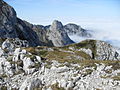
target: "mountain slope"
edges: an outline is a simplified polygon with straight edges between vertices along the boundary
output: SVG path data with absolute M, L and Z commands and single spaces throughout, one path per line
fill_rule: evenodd
M 90 32 L 87 30 L 86 30 L 75 24 L 70 24 L 64 25 L 63 26 L 61 22 L 56 20 L 54 21 L 53 21 L 52 25 L 45 26 L 39 25 L 35 25 L 31 24 L 28 22 L 24 21 L 17 17 L 15 10 L 12 7 L 2 0 L 0 0 L 0 38 L 18 38 L 22 40 L 27 40 L 29 44 L 29 46 L 62 46 L 74 43 L 69 37 L 69 35 L 76 35 L 82 37 L 86 37 L 88 38 L 92 36 Z
M 0 37 L 3 38 L 18 38 L 23 40 L 27 40 L 29 44 L 29 46 L 40 46 L 38 45 L 43 46 L 43 45 L 48 46 L 62 46 L 73 43 L 72 39 L 71 41 L 70 39 L 67 35 L 67 33 L 65 33 L 62 31 L 58 29 L 57 28 L 58 27 L 54 26 L 53 27 L 56 27 L 56 29 L 55 31 L 52 27 L 51 30 L 50 28 L 46 26 L 41 27 L 34 25 L 31 24 L 18 18 L 17 18 L 15 10 L 9 5 L 5 2 L 2 0 L 0 2 Z M 56 36 L 57 39 L 53 38 L 51 39 L 47 37 L 49 36 Z M 58 24 L 57 22 L 56 24 Z M 68 41 L 65 41 L 66 40 Z
M 73 50 L 81 51 L 85 52 L 91 56 L 91 59 L 102 60 L 119 60 L 120 58 L 120 54 L 116 48 L 109 44 L 103 41 L 97 40 L 91 40 L 87 39 L 89 40 L 85 40 L 79 43 L 66 46 L 67 48 L 71 48 L 72 49 L 73 47 Z
M 5 2 L 2 0 L 0 0 L 0 37 L 4 37 L 2 38 L 7 37 L 13 38 L 17 37 L 16 31 L 15 28 L 15 24 L 17 23 L 17 19 L 15 10 Z
M 81 27 L 81 26 L 74 24 L 68 24 L 64 26 L 64 30 L 66 31 L 69 36 L 76 35 L 80 37 L 88 37 L 88 38 L 92 37 L 92 33 L 91 35 L 90 31 L 86 30 L 82 28 Z
M 62 23 L 56 20 L 54 21 L 53 21 L 52 25 L 50 27 L 48 32 L 47 33 L 48 39 L 52 41 L 55 47 L 56 46 L 62 46 L 74 43 L 68 36 L 66 32 L 64 30 Z
M 77 44 L 74 44 L 62 47 L 45 47 L 45 46 L 21 48 L 22 47 L 13 42 L 15 41 L 7 39 L 6 41 L 2 43 L 2 47 L 0 47 L 0 89 L 3 90 L 33 90 L 50 89 L 51 90 L 67 90 L 71 89 L 76 90 L 87 90 L 98 89 L 107 90 L 107 89 L 111 90 L 116 89 L 114 90 L 119 90 L 120 86 L 120 75 L 119 77 L 120 69 L 120 61 L 117 60 L 118 59 L 120 60 L 120 54 L 116 57 L 114 56 L 116 51 L 112 46 L 102 41 L 92 40 L 86 40 L 81 42 Z M 105 58 L 102 58 L 103 54 L 106 54 Z M 105 52 L 103 53 L 104 49 L 102 48 L 105 48 Z M 21 41 L 20 43 L 25 43 Z M 96 57 L 100 57 L 100 59 L 98 58 Z M 111 52 L 110 54 L 108 53 Z M 112 59 L 110 60 L 107 59 Z
M 15 10 L 9 5 L 5 2 L 2 0 L 0 2 L 0 37 L 3 38 L 18 38 L 23 40 L 27 40 L 28 41 L 30 46 L 33 46 L 40 45 L 40 42 L 39 42 L 37 34 L 29 27 L 27 26 L 26 25 L 21 19 L 17 18 Z

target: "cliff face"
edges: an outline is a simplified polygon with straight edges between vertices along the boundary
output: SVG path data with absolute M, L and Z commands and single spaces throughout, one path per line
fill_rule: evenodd
M 103 41 L 97 40 L 91 40 L 87 39 L 89 40 L 85 40 L 79 43 L 70 45 L 67 47 L 70 48 L 76 51 L 82 51 L 89 55 L 91 57 L 88 59 L 101 60 L 119 60 L 120 59 L 120 55 L 119 50 L 115 48 L 111 45 Z
M 71 35 L 76 35 L 80 37 L 85 37 L 89 38 L 93 36 L 92 35 L 91 32 L 82 28 L 81 27 L 81 26 L 74 24 L 68 24 L 64 26 L 64 30 L 66 31 L 68 35 L 73 36 Z
M 0 37 L 4 37 L 3 38 L 7 37 L 12 38 L 16 38 L 17 36 L 15 28 L 16 22 L 17 24 L 17 19 L 15 10 L 5 2 L 2 0 L 0 2 Z
M 15 10 L 9 5 L 5 2 L 2 0 L 0 2 L 0 37 L 3 38 L 18 38 L 22 40 L 26 40 L 28 41 L 30 46 L 33 46 L 40 45 L 40 43 L 37 35 L 30 27 L 25 24 L 27 23 L 24 23 L 21 19 L 17 18 Z
M 15 11 L 12 7 L 2 0 L 0 0 L 0 38 L 18 38 L 22 40 L 27 40 L 29 44 L 29 46 L 62 46 L 74 43 L 69 37 L 69 35 L 77 35 L 81 37 L 90 37 L 92 36 L 88 31 L 83 29 L 79 26 L 75 24 L 68 24 L 64 26 L 63 26 L 61 22 L 56 20 L 54 21 L 53 21 L 52 25 L 45 26 L 39 25 L 35 25 L 31 24 L 28 22 L 22 20 L 18 18 Z
M 54 21 L 53 22 L 49 29 L 47 33 L 48 39 L 52 41 L 55 47 L 56 46 L 62 46 L 67 45 L 73 43 L 74 43 L 68 36 L 66 32 L 64 30 L 62 23 L 56 20 Z
M 18 18 L 17 18 L 15 10 L 9 5 L 5 2 L 2 0 L 0 2 L 0 37 L 3 38 L 18 38 L 22 40 L 27 40 L 30 46 L 40 46 L 38 45 L 43 46 L 62 46 L 73 43 L 72 39 L 71 41 L 70 38 L 66 35 L 68 34 L 63 32 L 61 26 L 59 29 L 59 23 L 54 23 L 54 25 L 48 26 L 33 25 L 29 23 Z M 56 36 L 55 37 L 55 38 L 52 37 Z

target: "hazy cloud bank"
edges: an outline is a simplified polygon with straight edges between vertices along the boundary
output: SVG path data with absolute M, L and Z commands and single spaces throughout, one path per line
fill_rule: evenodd
M 111 44 L 117 47 L 120 47 L 120 23 L 119 22 L 115 23 L 114 22 L 112 23 L 90 23 L 83 25 L 85 24 L 82 24 L 80 25 L 89 30 L 93 30 L 93 38 L 90 39 L 93 39 L 106 41 Z M 75 36 L 70 36 L 71 39 L 76 42 L 79 42 L 88 38 L 82 38 L 78 36 L 74 35 Z

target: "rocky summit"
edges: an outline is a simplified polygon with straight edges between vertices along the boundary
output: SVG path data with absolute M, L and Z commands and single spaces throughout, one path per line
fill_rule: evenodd
M 81 26 L 75 24 L 69 23 L 71 24 L 68 24 L 64 26 L 64 30 L 66 31 L 68 35 L 73 36 L 71 35 L 76 35 L 80 37 L 84 37 L 91 38 L 92 36 L 92 32 L 88 30 L 86 30 L 82 28 L 81 27 Z
M 56 20 L 54 21 L 53 21 L 52 25 L 50 27 L 49 31 L 47 33 L 48 39 L 52 41 L 54 46 L 62 46 L 67 45 L 73 43 L 74 43 L 68 36 L 66 32 L 64 30 L 62 23 Z
M 15 11 L 12 7 L 2 0 L 0 0 L 0 90 L 120 90 L 120 50 L 105 42 L 104 41 L 87 39 L 78 43 L 74 43 L 69 37 L 69 35 L 77 35 L 81 37 L 90 37 L 93 35 L 89 31 L 82 28 L 78 25 L 74 24 L 70 24 L 64 25 L 58 20 L 54 20 L 52 24 L 47 26 L 30 24 L 29 22 L 22 20 L 18 18 Z
M 80 26 L 74 24 L 62 25 L 62 23 L 60 21 L 54 20 L 52 24 L 52 25 L 45 26 L 41 25 L 36 25 L 30 24 L 30 23 L 20 19 L 20 18 L 17 17 L 17 15 L 15 11 L 12 7 L 2 0 L 0 2 L 0 38 L 19 38 L 21 40 L 27 40 L 29 44 L 29 46 L 62 46 L 74 43 L 69 37 L 68 35 L 70 34 L 74 35 L 73 34 L 79 33 L 77 34 L 81 37 L 90 37 L 91 35 L 88 31 L 81 28 L 80 27 Z

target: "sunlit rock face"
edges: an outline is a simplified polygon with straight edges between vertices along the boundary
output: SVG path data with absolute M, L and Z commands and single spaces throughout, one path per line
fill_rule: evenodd
M 117 49 L 112 46 L 109 44 L 105 42 L 101 41 L 97 41 L 96 44 L 96 55 L 97 53 L 96 59 L 101 60 L 119 60 L 120 58 L 120 54 Z
M 54 20 L 52 24 L 52 25 L 45 26 L 39 25 L 35 25 L 31 24 L 28 22 L 22 20 L 18 18 L 14 9 L 9 5 L 5 2 L 4 1 L 0 1 L 0 14 L 1 12 L 0 19 L 0 37 L 3 38 L 18 38 L 22 40 L 27 40 L 29 44 L 29 46 L 57 46 L 62 46 L 74 43 L 69 37 L 69 35 L 76 35 L 82 37 L 91 37 L 91 35 L 88 31 L 83 29 L 79 26 L 74 24 L 68 24 L 64 26 L 60 21 Z
M 92 37 L 92 34 L 90 33 L 91 32 L 82 28 L 81 27 L 81 26 L 74 24 L 68 24 L 64 26 L 65 31 L 69 34 L 67 35 L 73 36 L 71 35 L 76 35 L 80 37 L 89 37 L 87 38 Z
M 82 29 L 80 26 L 73 24 L 68 24 L 64 26 L 60 21 L 54 20 L 52 24 L 52 25 L 45 26 L 39 25 L 35 25 L 31 24 L 28 22 L 22 20 L 18 18 L 14 9 L 9 5 L 5 2 L 1 0 L 0 3 L 0 15 L 0 37 L 3 38 L 18 38 L 22 40 L 27 40 L 29 44 L 29 46 L 62 46 L 74 43 L 69 37 L 69 35 L 77 35 L 81 37 L 91 37 L 91 34 L 88 33 L 87 30 Z
M 53 42 L 54 46 L 62 46 L 70 44 L 74 43 L 73 42 L 68 36 L 66 32 L 64 30 L 62 23 L 56 20 L 54 21 L 53 21 L 52 25 L 50 27 L 48 33 L 47 31 L 48 39 L 51 40 Z
M 82 51 L 89 55 L 90 57 L 91 55 L 91 59 L 100 60 L 119 60 L 120 59 L 120 55 L 119 50 L 114 47 L 111 45 L 103 41 L 98 40 L 94 40 L 88 39 L 89 40 L 85 40 L 79 43 L 72 45 L 74 46 L 70 48 L 74 48 L 74 50 Z M 78 46 L 77 47 L 77 48 L 74 47 Z M 78 48 L 79 47 L 81 48 Z
M 30 46 L 40 46 L 38 45 L 43 46 L 62 46 L 73 43 L 73 42 L 63 30 L 63 26 L 61 22 L 56 21 L 55 20 L 51 26 L 33 25 L 29 23 L 18 18 L 17 18 L 15 10 L 9 5 L 5 2 L 4 1 L 0 1 L 0 37 L 3 38 L 18 38 L 22 40 L 27 40 Z
M 79 25 L 71 23 L 67 24 L 64 26 L 65 33 L 66 31 L 67 33 L 71 40 L 72 40 L 77 43 L 78 43 L 83 40 L 90 38 L 93 38 L 93 31 L 84 29 Z
M 50 30 L 63 30 L 63 26 L 61 22 L 57 20 L 54 20 L 50 28 Z

